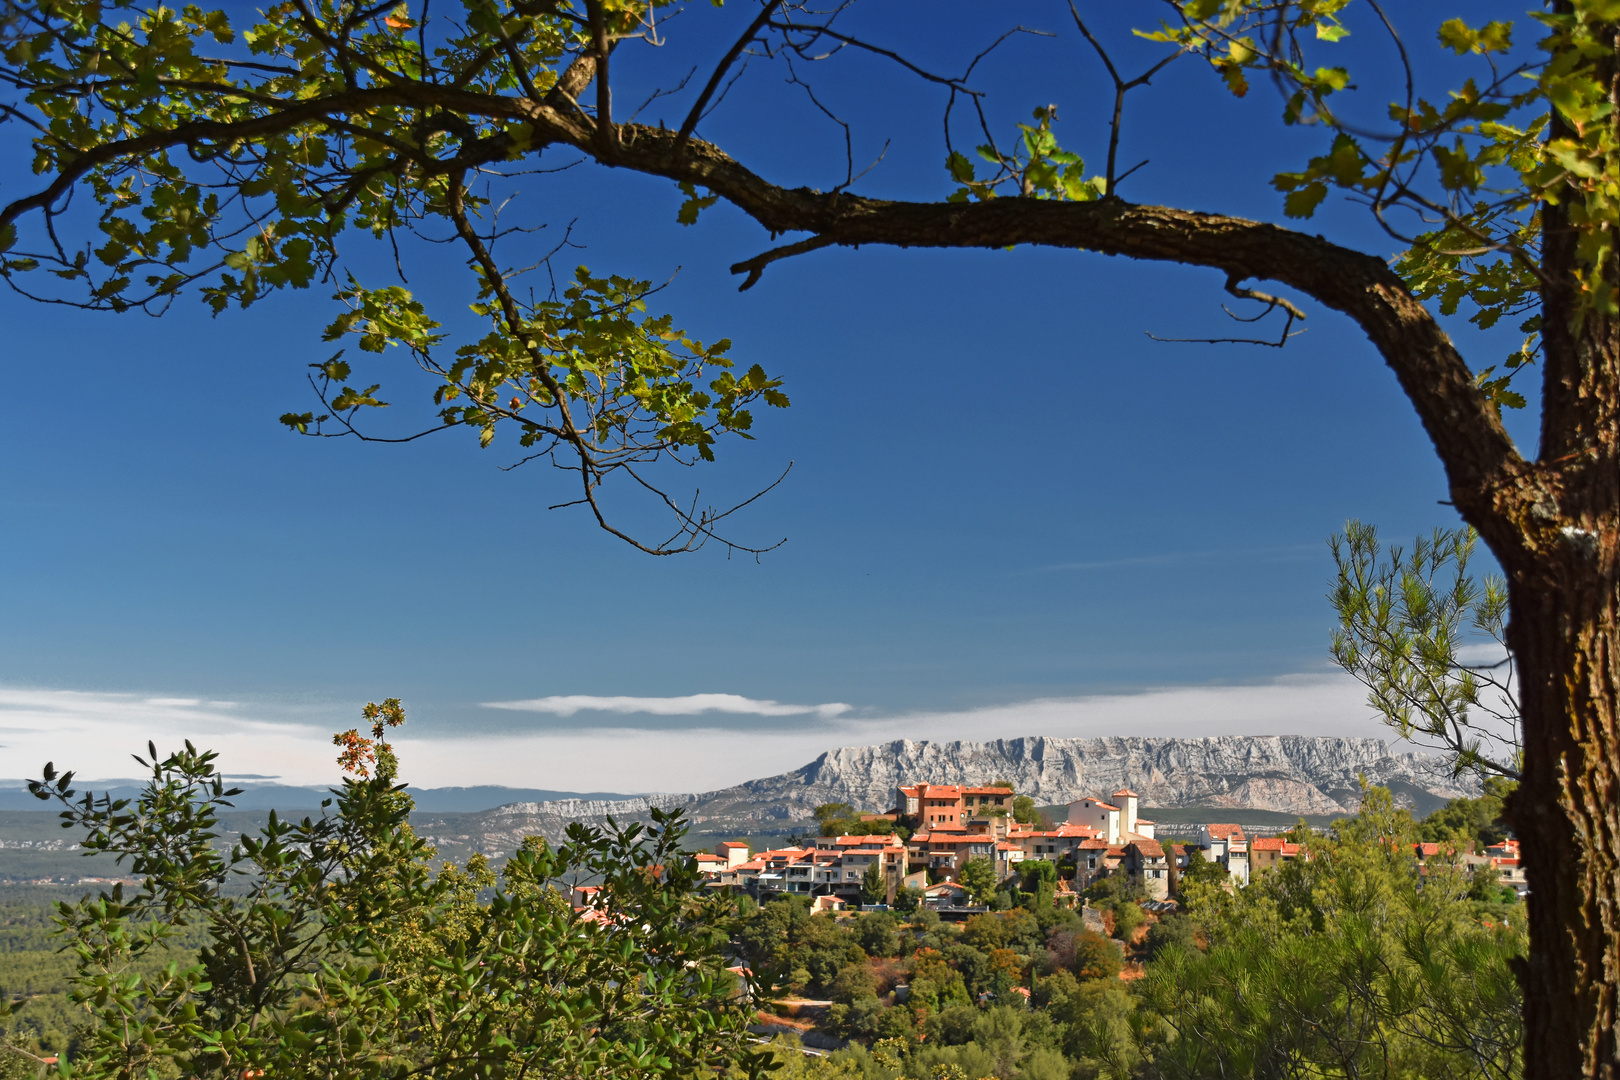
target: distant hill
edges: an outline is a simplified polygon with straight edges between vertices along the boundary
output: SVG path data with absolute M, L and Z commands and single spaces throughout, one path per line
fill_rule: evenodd
M 1422 817 L 1450 798 L 1478 793 L 1468 779 L 1452 779 L 1434 755 L 1393 752 L 1383 740 L 1292 736 L 1223 736 L 1199 739 L 1122 737 L 1095 739 L 1028 737 L 979 743 L 898 740 L 887 744 L 832 750 L 791 772 L 705 793 L 610 800 L 580 799 L 520 802 L 461 819 L 462 840 L 490 853 L 512 850 L 524 835 L 540 834 L 556 839 L 572 820 L 600 824 L 609 814 L 622 821 L 644 818 L 649 804 L 684 808 L 697 833 L 710 836 L 783 835 L 812 827 L 814 805 L 844 801 L 866 812 L 890 809 L 896 785 L 917 782 L 985 784 L 1004 777 L 1041 804 L 1064 804 L 1085 794 L 1108 794 L 1126 786 L 1138 792 L 1143 806 L 1174 808 L 1249 808 L 1294 816 L 1329 817 L 1354 813 L 1360 800 L 1358 776 L 1392 789 L 1398 800 Z
M 1062 805 L 1085 794 L 1105 795 L 1127 786 L 1169 820 L 1249 820 L 1228 811 L 1245 808 L 1287 822 L 1301 815 L 1317 820 L 1354 813 L 1359 802 L 1359 776 L 1392 789 L 1398 800 L 1422 817 L 1450 798 L 1478 793 L 1467 779 L 1451 778 L 1434 755 L 1393 752 L 1383 740 L 1293 736 L 1223 736 L 1199 739 L 1122 737 L 1095 739 L 1029 737 L 982 742 L 905 740 L 828 751 L 797 770 L 706 793 L 639 796 L 495 787 L 411 789 L 418 802 L 412 825 L 446 857 L 459 860 L 475 851 L 500 859 L 532 834 L 558 840 L 572 821 L 602 825 L 610 815 L 622 823 L 646 819 L 649 805 L 683 808 L 699 838 L 784 836 L 813 829 L 813 806 L 844 801 L 864 811 L 889 810 L 896 786 L 915 782 L 985 784 L 1005 777 L 1041 805 Z M 243 784 L 249 789 L 235 801 L 240 811 L 316 811 L 325 789 Z M 0 780 L 0 808 L 39 810 L 43 805 L 18 788 L 5 791 Z M 6 852 L 0 852 L 0 877 L 33 875 L 6 873 Z M 11 830 L 0 826 L 0 849 L 12 846 L 3 835 Z
M 409 788 L 420 811 L 436 813 L 460 813 L 481 811 L 516 802 L 572 800 L 618 800 L 634 798 L 632 794 L 604 792 L 589 793 L 494 786 Z M 231 800 L 238 810 L 276 810 L 284 813 L 317 811 L 323 799 L 329 797 L 329 788 L 279 785 L 242 781 L 234 783 L 244 792 Z M 40 810 L 49 805 L 34 798 L 20 779 L 0 779 L 0 810 Z M 76 787 L 121 798 L 137 795 L 144 781 L 125 778 L 83 782 Z

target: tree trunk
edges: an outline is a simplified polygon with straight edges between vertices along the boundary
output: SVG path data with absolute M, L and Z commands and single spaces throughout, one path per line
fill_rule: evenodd
M 1613 320 L 1588 314 L 1582 333 L 1549 333 L 1540 474 L 1522 517 L 1492 543 L 1509 576 L 1511 615 L 1507 636 L 1518 667 L 1525 750 L 1521 786 L 1509 803 L 1509 817 L 1522 844 L 1529 887 L 1530 956 L 1521 971 L 1525 1000 L 1527 1077 L 1620 1079 L 1620 459 L 1617 455 L 1616 409 L 1620 402 L 1620 329 Z M 1547 321 L 1562 320 L 1568 309 L 1549 298 Z
M 1620 728 L 1617 724 L 1617 620 L 1620 603 L 1612 557 L 1605 572 L 1592 565 L 1597 560 L 1579 556 L 1551 573 L 1545 567 L 1512 575 L 1509 638 L 1519 667 L 1525 746 L 1523 782 L 1511 801 L 1510 816 L 1521 844 L 1529 885 L 1530 955 L 1520 971 L 1525 1000 L 1527 1078 L 1620 1077 L 1620 1016 L 1616 1006 L 1620 984 Z
M 1526 1077 L 1620 1079 L 1620 701 L 1620 379 L 1620 320 L 1582 303 L 1580 245 L 1582 228 L 1571 222 L 1571 208 L 1582 206 L 1582 191 L 1573 183 L 1542 208 L 1543 403 L 1536 477 L 1517 492 L 1515 512 L 1493 523 L 1504 531 L 1486 537 L 1508 572 L 1511 604 L 1508 637 L 1518 667 L 1524 750 L 1521 785 L 1507 809 L 1521 843 L 1529 888 L 1530 953 L 1520 972 L 1525 999 Z M 1596 74 L 1620 96 L 1612 25 L 1607 62 Z M 1556 140 L 1574 134 L 1554 109 L 1548 135 Z M 1599 269 L 1611 285 L 1620 268 L 1612 263 Z M 1554 12 L 1569 15 L 1569 4 L 1560 2 Z

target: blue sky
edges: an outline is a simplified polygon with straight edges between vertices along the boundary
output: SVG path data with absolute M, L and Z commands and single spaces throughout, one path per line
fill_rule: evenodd
M 1352 324 L 1308 301 L 1308 331 L 1283 349 L 1153 343 L 1147 336 L 1228 334 L 1217 273 L 1039 249 L 1009 252 L 825 251 L 773 266 L 756 289 L 740 295 L 725 268 L 770 244 L 740 213 L 718 205 L 690 229 L 673 222 L 679 196 L 664 182 L 584 167 L 518 184 L 526 220 L 574 229 L 591 268 L 674 281 L 656 300 L 700 338 L 732 337 L 735 355 L 783 377 L 794 408 L 758 417 L 756 441 L 725 444 L 719 464 L 673 480 L 719 502 L 751 493 L 793 462 L 787 481 L 738 517 L 740 540 L 788 543 L 757 561 L 715 549 L 664 560 L 640 555 L 554 503 L 572 497 L 564 478 L 538 465 L 503 473 L 516 451 L 451 432 L 400 447 L 293 438 L 275 417 L 311 407 L 304 366 L 330 354 L 318 334 L 333 312 L 326 288 L 288 295 L 214 320 L 193 300 L 160 319 L 86 314 L 0 296 L 0 372 L 0 777 L 31 774 L 41 751 L 107 776 L 153 733 L 228 742 L 236 769 L 316 782 L 332 772 L 320 734 L 355 723 L 362 701 L 400 695 L 411 711 L 421 781 L 628 790 L 725 784 L 800 763 L 826 747 L 890 736 L 1311 731 L 1373 734 L 1354 688 L 1326 676 L 1328 536 L 1352 516 L 1375 522 L 1393 539 L 1452 522 L 1440 467 L 1392 376 Z M 1198 64 L 1186 61 L 1134 96 L 1121 160 L 1152 159 L 1123 192 L 1134 200 L 1280 219 L 1269 176 L 1323 149 L 1319 132 L 1282 129 L 1269 91 L 1233 102 Z M 943 196 L 938 94 L 875 62 L 835 60 L 817 73 L 826 100 L 856 119 L 856 156 L 888 155 L 857 191 L 912 199 Z M 1032 5 L 1017 18 L 1061 36 L 1014 38 L 983 80 L 1002 131 L 1045 102 L 1058 103 L 1062 139 L 1100 164 L 1105 87 L 1061 7 Z M 702 130 L 772 179 L 823 187 L 842 179 L 841 136 L 761 64 Z M 952 68 L 993 38 L 1003 14 L 960 5 L 872 5 L 869 31 Z M 749 13 L 702 8 L 684 15 L 642 71 L 624 62 L 619 101 L 714 53 Z M 702 694 L 849 709 L 806 713 L 489 709 L 486 703 L 575 695 L 663 698 Z M 376 423 L 406 430 L 431 388 L 393 357 L 366 361 L 395 407 Z M 411 282 L 452 323 L 469 298 L 459 263 L 417 262 Z M 1384 255 L 1397 249 L 1353 207 L 1331 203 L 1310 229 Z M 1389 98 L 1382 52 L 1363 42 L 1368 102 Z M 1410 38 L 1427 43 L 1447 7 L 1412 4 Z M 1458 325 L 1464 349 L 1494 359 L 1513 345 Z M 1115 40 L 1148 8 L 1098 17 Z M 387 265 L 359 244 L 353 266 L 380 279 Z M 0 196 L 19 192 L 29 177 L 3 170 Z M 1533 445 L 1533 407 L 1512 428 Z

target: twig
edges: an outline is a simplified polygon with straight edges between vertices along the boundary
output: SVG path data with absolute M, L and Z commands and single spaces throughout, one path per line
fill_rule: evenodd
M 770 250 L 752 258 L 732 265 L 729 270 L 734 275 L 746 272 L 748 275 L 744 283 L 739 287 L 739 291 L 746 291 L 754 286 L 760 279 L 765 268 L 772 263 L 834 244 L 835 240 L 826 236 L 816 236 L 798 242 Z
M 677 163 L 681 160 L 684 150 L 710 99 L 718 88 L 726 72 L 745 48 L 751 43 L 783 0 L 767 0 L 759 15 L 752 21 L 746 31 L 736 41 L 715 69 L 678 131 L 672 147 L 672 157 Z
M 1183 47 L 1158 61 L 1141 75 L 1128 81 L 1122 79 L 1109 55 L 1082 20 L 1074 1 L 1070 0 L 1069 5 L 1074 22 L 1102 61 L 1114 84 L 1115 92 L 1105 173 L 1105 197 L 1114 197 L 1116 185 L 1126 177 L 1116 175 L 1117 152 L 1122 128 L 1122 116 L 1125 97 L 1130 90 L 1150 83 L 1151 78 L 1169 64 L 1187 53 L 1188 49 Z M 1125 176 L 1146 164 L 1145 160 L 1127 172 Z
M 1266 308 L 1253 317 L 1240 317 L 1223 305 L 1223 311 L 1235 321 L 1250 323 L 1256 322 L 1268 315 L 1274 310 L 1280 308 L 1285 311 L 1286 319 L 1278 340 L 1274 341 L 1251 338 L 1165 338 L 1146 332 L 1152 340 L 1169 343 L 1233 343 L 1252 344 L 1282 348 L 1290 338 L 1304 332 L 1289 333 L 1295 319 L 1303 321 L 1306 317 L 1305 313 L 1287 299 L 1240 287 L 1241 275 L 1230 274 L 1225 285 L 1226 291 L 1234 296 L 1267 304 Z

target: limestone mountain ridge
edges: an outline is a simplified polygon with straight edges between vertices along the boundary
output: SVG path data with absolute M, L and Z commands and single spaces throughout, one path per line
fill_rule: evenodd
M 829 750 L 799 769 L 714 791 L 609 800 L 573 799 L 509 804 L 480 814 L 485 850 L 512 849 L 526 835 L 540 834 L 559 840 L 571 821 L 600 824 L 610 815 L 620 822 L 645 819 L 649 805 L 683 809 L 698 834 L 779 834 L 808 826 L 816 805 L 843 801 L 865 812 L 889 810 L 899 783 L 988 784 L 1003 778 L 1042 805 L 1061 805 L 1081 796 L 1133 789 L 1144 807 L 1250 808 L 1295 814 L 1334 815 L 1354 813 L 1360 798 L 1360 779 L 1392 788 L 1398 800 L 1422 815 L 1449 798 L 1478 793 L 1468 777 L 1450 777 L 1441 758 L 1425 753 L 1396 751 L 1381 739 L 1302 736 L 1261 736 L 1065 738 L 1030 736 L 981 742 L 906 740 Z

